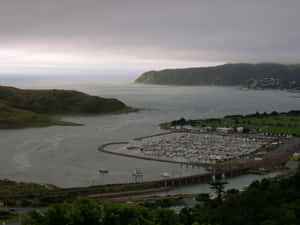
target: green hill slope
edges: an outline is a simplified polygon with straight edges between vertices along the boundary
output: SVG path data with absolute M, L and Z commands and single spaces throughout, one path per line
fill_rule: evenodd
M 286 88 L 295 88 L 300 87 L 300 65 L 285 65 L 272 63 L 250 64 L 245 64 L 242 63 L 238 64 L 228 64 L 212 67 L 189 68 L 183 69 L 169 69 L 158 71 L 151 71 L 143 73 L 135 82 L 141 84 L 150 84 L 173 85 L 222 85 L 233 86 L 237 85 L 246 86 L 261 87 Z
M 91 96 L 77 91 L 59 90 L 27 90 L 14 88 L 12 87 L 0 86 L 0 128 L 11 128 L 39 126 L 60 125 L 77 125 L 75 124 L 54 119 L 51 115 L 80 114 L 94 114 L 111 113 L 128 112 L 134 110 L 127 106 L 122 102 L 116 99 L 108 99 L 95 96 Z
M 0 102 L 0 128 L 14 128 L 37 127 L 55 125 L 81 125 L 79 124 L 57 120 L 47 115 L 38 114 L 33 112 L 19 109 L 9 106 L 6 104 L 2 102 Z

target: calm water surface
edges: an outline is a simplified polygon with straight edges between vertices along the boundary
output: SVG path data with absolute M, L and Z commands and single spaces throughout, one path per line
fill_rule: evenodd
M 300 109 L 300 100 L 296 94 L 280 91 L 247 91 L 236 88 L 212 87 L 171 87 L 165 86 L 122 84 L 102 84 L 96 80 L 87 82 L 67 83 L 52 82 L 33 84 L 19 84 L 18 87 L 35 88 L 63 88 L 79 90 L 95 95 L 117 98 L 132 106 L 145 110 L 135 113 L 117 115 L 64 117 L 64 119 L 85 124 L 85 126 L 77 127 L 63 127 L 55 126 L 44 128 L 36 128 L 12 130 L 0 130 L 0 179 L 7 178 L 14 180 L 56 184 L 60 186 L 79 186 L 95 184 L 133 182 L 131 174 L 135 168 L 141 168 L 144 173 L 144 180 L 159 179 L 162 172 L 167 172 L 173 176 L 179 176 L 204 172 L 202 168 L 182 168 L 176 164 L 165 163 L 128 158 L 98 152 L 97 147 L 102 144 L 115 141 L 126 141 L 136 137 L 150 135 L 160 131 L 157 125 L 162 122 L 177 119 L 181 117 L 192 118 L 201 118 L 216 117 L 234 113 L 252 113 L 258 111 L 286 111 L 294 109 Z M 101 168 L 109 169 L 109 174 L 102 176 L 97 172 Z M 234 182 L 238 184 L 243 180 L 238 180 Z

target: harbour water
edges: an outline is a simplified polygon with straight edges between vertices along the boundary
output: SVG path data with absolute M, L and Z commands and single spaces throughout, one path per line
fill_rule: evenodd
M 11 130 L 0 130 L 0 179 L 8 178 L 14 180 L 56 184 L 60 186 L 83 186 L 95 184 L 133 182 L 132 171 L 137 168 L 141 169 L 144 174 L 144 180 L 154 180 L 160 178 L 160 174 L 166 172 L 173 176 L 193 174 L 205 172 L 203 168 L 183 168 L 177 164 L 149 161 L 112 155 L 97 151 L 98 146 L 108 142 L 128 141 L 136 137 L 150 135 L 161 132 L 158 127 L 159 123 L 184 117 L 189 118 L 198 118 L 219 117 L 227 114 L 250 113 L 268 111 L 288 111 L 294 109 L 300 110 L 300 99 L 297 93 L 290 93 L 282 91 L 256 91 L 242 90 L 238 88 L 222 87 L 177 87 L 146 85 L 135 85 L 128 82 L 116 83 L 103 83 L 99 80 L 95 79 L 83 82 L 63 82 L 51 81 L 35 83 L 9 83 L 18 87 L 33 88 L 58 88 L 73 89 L 100 96 L 117 98 L 129 105 L 143 110 L 135 113 L 115 115 L 65 117 L 62 119 L 85 124 L 85 126 L 75 127 L 63 127 L 55 126 L 43 128 L 34 128 Z M 108 174 L 102 175 L 97 171 L 101 168 L 108 169 Z M 244 178 L 236 179 L 235 184 L 241 183 Z

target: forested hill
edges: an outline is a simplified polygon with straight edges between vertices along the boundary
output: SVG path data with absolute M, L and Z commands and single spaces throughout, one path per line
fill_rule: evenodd
M 15 87 L 0 86 L 0 128 L 11 128 L 37 126 L 43 126 L 56 124 L 57 125 L 72 125 L 61 121 L 53 120 L 50 116 L 54 114 L 58 114 L 62 115 L 67 114 L 93 114 L 112 113 L 133 111 L 133 109 L 127 106 L 122 102 L 116 99 L 110 99 L 87 95 L 81 92 L 68 90 L 28 90 L 13 88 Z
M 295 88 L 300 87 L 300 65 L 287 65 L 271 63 L 249 64 L 242 63 L 238 64 L 228 64 L 212 67 L 189 68 L 183 69 L 169 69 L 158 71 L 151 71 L 143 73 L 134 83 L 149 84 L 174 85 L 216 85 L 237 86 L 235 85 L 248 86 L 254 88 L 259 87 L 264 88 Z

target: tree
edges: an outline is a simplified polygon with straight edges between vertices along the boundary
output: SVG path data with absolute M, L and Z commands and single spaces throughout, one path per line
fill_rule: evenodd
M 57 225 L 64 225 L 68 223 L 70 219 L 69 216 L 68 210 L 70 209 L 71 205 L 70 203 L 64 203 L 60 204 L 56 204 L 49 208 L 45 215 L 46 224 Z
M 174 210 L 169 209 L 165 208 L 157 208 L 154 212 L 154 220 L 156 225 L 179 225 L 179 218 L 177 214 L 176 214 Z
M 210 184 L 210 188 L 214 190 L 215 190 L 215 192 L 217 196 L 217 199 L 220 203 L 222 200 L 222 194 L 225 193 L 225 185 L 229 183 L 222 181 L 216 181 L 211 183 Z
M 84 198 L 80 197 L 82 198 L 77 198 L 71 205 L 70 209 L 68 211 L 69 215 L 68 215 L 70 223 L 68 224 L 73 225 L 98 225 L 101 215 L 101 211 L 99 205 L 95 202 L 87 198 Z
M 65 203 L 56 204 L 52 206 L 43 214 L 37 211 L 32 211 L 22 220 L 22 225 L 88 225 L 99 225 L 100 223 L 101 211 L 99 205 L 95 202 L 87 198 L 82 198 L 78 198 L 71 203 Z
M 186 207 L 184 208 L 180 211 L 179 218 L 181 224 L 188 225 L 192 225 L 193 221 L 192 215 L 192 211 L 191 208 Z
M 35 210 L 31 210 L 33 211 L 30 211 L 27 215 L 22 221 L 22 225 L 47 225 L 45 217 L 39 212 Z
M 153 221 L 153 217 L 151 214 L 150 210 L 146 208 L 141 206 L 132 205 L 106 204 L 104 205 L 104 209 L 105 215 L 102 224 L 105 225 L 154 225 Z

